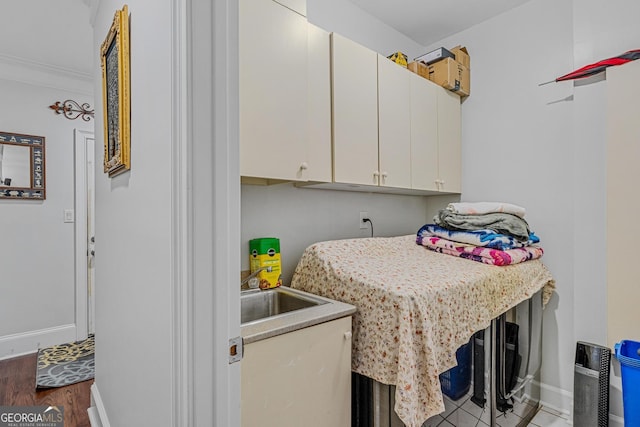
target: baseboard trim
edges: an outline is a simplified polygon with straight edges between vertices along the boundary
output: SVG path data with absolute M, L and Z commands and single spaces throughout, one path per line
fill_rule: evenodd
M 47 347 L 53 345 L 76 341 L 76 326 L 72 324 L 55 327 L 0 337 L 0 360 L 6 359 L 35 352 L 40 348 Z
M 92 406 L 87 409 L 90 425 L 92 427 L 103 427 L 102 423 L 101 423 L 97 408 Z
M 624 418 L 622 417 L 617 416 L 610 413 L 609 416 L 609 427 L 624 427 Z
M 540 403 L 545 409 L 545 410 L 550 409 L 555 412 L 561 417 L 572 423 L 573 419 L 573 393 L 547 384 L 537 383 L 539 385 L 541 394 Z M 609 427 L 624 427 L 624 418 L 612 413 L 610 407 L 609 418 Z
M 99 392 L 96 382 L 94 382 L 91 387 L 91 406 L 89 409 L 89 414 L 91 427 L 110 427 L 105 407 Z
M 558 413 L 558 415 L 568 420 L 572 420 L 573 398 L 573 393 L 544 383 L 536 382 L 536 383 L 540 388 L 540 404 L 546 408 L 552 409 Z

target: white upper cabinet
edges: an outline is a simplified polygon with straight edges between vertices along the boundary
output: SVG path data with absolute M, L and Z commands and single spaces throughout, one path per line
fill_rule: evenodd
M 380 178 L 379 185 L 388 187 L 405 188 L 411 188 L 411 81 L 412 73 L 405 68 L 391 61 L 382 55 L 378 55 L 378 122 L 379 142 L 378 146 Z
M 452 92 L 438 88 L 438 147 L 439 153 L 438 157 L 439 161 L 438 172 L 439 176 L 438 189 L 443 192 L 457 193 L 461 193 L 461 108 L 459 96 Z
M 293 181 L 301 185 L 324 183 L 324 187 L 413 194 L 429 194 L 438 192 L 457 193 L 461 192 L 461 109 L 459 97 L 369 49 L 338 34 L 326 32 L 306 21 L 306 2 L 297 0 L 239 0 L 239 80 L 240 170 L 243 183 L 265 183 Z
M 415 74 L 412 77 L 411 96 L 411 164 L 412 184 L 411 188 L 419 190 L 453 193 L 461 193 L 461 108 L 459 96 L 436 85 Z
M 377 186 L 381 191 L 400 192 L 405 189 L 407 193 L 434 192 L 460 193 L 461 189 L 461 153 L 460 146 L 461 108 L 459 96 L 450 92 L 380 55 L 340 35 L 332 33 L 333 129 L 333 177 L 335 183 L 367 186 L 370 191 Z
M 240 168 L 242 176 L 284 180 L 305 180 L 308 124 L 308 30 L 306 18 L 295 12 L 271 0 L 240 0 L 239 6 L 240 24 L 239 28 Z
M 411 188 L 419 190 L 434 191 L 439 191 L 438 156 L 438 104 L 437 100 L 439 87 L 429 82 L 415 73 L 411 73 L 411 94 L 410 98 L 411 120 Z
M 330 74 L 330 33 L 308 23 L 308 120 L 307 163 L 306 177 L 307 181 L 324 182 L 332 182 L 331 134 L 331 97 Z
M 368 185 L 378 185 L 378 119 L 377 96 L 377 53 L 370 50 L 336 33 L 332 33 L 332 62 L 333 102 L 332 107 L 333 129 L 333 182 Z

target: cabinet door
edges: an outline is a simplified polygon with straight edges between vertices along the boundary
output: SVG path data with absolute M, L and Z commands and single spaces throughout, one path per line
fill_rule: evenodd
M 330 73 L 330 33 L 308 23 L 308 102 L 309 121 L 308 142 L 306 161 L 307 165 L 306 174 L 306 179 L 315 182 L 332 182 L 331 137 L 331 96 Z
M 245 348 L 241 368 L 241 408 L 242 426 L 249 427 L 311 427 L 350 426 L 351 418 L 351 317 L 346 317 L 249 344 Z
M 438 148 L 439 156 L 439 167 L 440 191 L 457 193 L 461 193 L 461 110 L 460 97 L 452 92 L 439 88 L 438 93 L 438 136 L 439 144 Z
M 378 185 L 378 140 L 377 81 L 377 53 L 337 34 L 332 33 L 332 80 L 333 152 L 333 177 L 335 182 L 371 185 Z
M 411 104 L 410 100 L 411 94 L 410 82 L 411 72 L 381 55 L 378 55 L 378 128 L 380 185 L 388 187 L 411 188 L 411 151 L 410 143 L 411 131 L 410 110 Z
M 411 188 L 420 190 L 439 191 L 438 160 L 438 105 L 437 101 L 439 89 L 437 85 L 416 74 L 411 73 L 411 94 L 410 98 L 411 112 Z
M 241 176 L 303 181 L 302 166 L 306 156 L 308 103 L 307 92 L 308 79 L 307 74 L 307 22 L 303 16 L 271 0 L 241 0 L 239 4 L 239 24 L 240 160 Z

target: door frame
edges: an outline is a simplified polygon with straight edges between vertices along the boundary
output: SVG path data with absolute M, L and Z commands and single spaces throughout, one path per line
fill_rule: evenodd
M 88 269 L 87 265 L 88 251 L 88 242 L 87 227 L 88 223 L 87 194 L 88 185 L 87 178 L 87 145 L 90 140 L 95 142 L 94 131 L 74 129 L 74 145 L 75 157 L 74 161 L 75 197 L 75 278 L 75 316 L 76 340 L 82 340 L 88 338 L 89 326 L 88 302 L 89 295 L 87 285 Z
M 240 216 L 238 22 L 238 0 L 215 0 L 208 2 L 193 0 L 173 0 L 172 52 L 174 57 L 172 73 L 173 120 L 172 131 L 172 297 L 173 390 L 174 396 L 172 425 L 176 427 L 240 426 L 240 363 L 229 364 L 229 339 L 240 336 Z

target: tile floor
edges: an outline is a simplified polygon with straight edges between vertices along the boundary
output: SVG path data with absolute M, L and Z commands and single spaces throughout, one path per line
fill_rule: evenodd
M 424 423 L 422 427 L 486 427 L 490 425 L 490 417 L 488 408 L 483 410 L 473 403 L 470 399 L 471 394 L 454 401 L 445 396 L 445 412 L 441 414 L 431 418 Z M 543 407 L 534 417 L 528 425 L 530 427 L 565 427 L 573 425 L 569 421 L 560 414 L 551 409 L 547 409 Z M 525 403 L 514 402 L 514 409 L 506 413 L 501 413 L 496 421 L 498 426 L 503 427 L 516 427 L 522 420 L 521 416 L 531 410 L 531 407 Z

